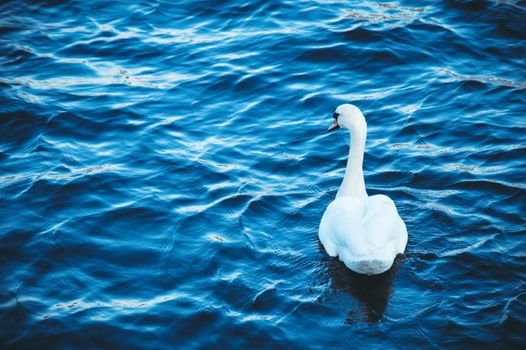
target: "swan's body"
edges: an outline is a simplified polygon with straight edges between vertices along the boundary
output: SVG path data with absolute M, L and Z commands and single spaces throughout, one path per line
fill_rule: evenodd
M 329 132 L 340 127 L 349 129 L 351 134 L 351 147 L 344 178 L 334 201 L 329 204 L 321 220 L 319 230 L 319 238 L 328 254 L 333 257 L 337 256 L 350 269 L 356 272 L 370 275 L 383 273 L 391 267 L 396 256 L 404 252 L 408 237 L 406 227 L 399 215 L 393 201 L 385 195 L 368 196 L 365 187 L 362 167 L 367 129 L 365 119 L 359 109 L 353 105 L 345 104 L 338 107 L 334 115 L 335 121 Z

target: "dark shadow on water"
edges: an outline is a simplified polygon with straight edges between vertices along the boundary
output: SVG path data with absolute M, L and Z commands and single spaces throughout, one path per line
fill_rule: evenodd
M 349 311 L 346 323 L 355 323 L 360 322 L 377 323 L 382 319 L 386 310 L 392 290 L 393 281 L 397 272 L 400 258 L 398 256 L 391 269 L 379 275 L 373 275 L 369 276 L 356 273 L 350 270 L 337 258 L 330 258 L 327 265 L 329 274 L 331 278 L 331 290 L 335 293 L 343 292 L 348 293 L 361 304 L 363 308 Z

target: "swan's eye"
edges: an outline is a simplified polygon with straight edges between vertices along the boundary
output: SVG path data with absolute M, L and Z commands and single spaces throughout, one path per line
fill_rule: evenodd
M 339 117 L 339 113 L 334 113 L 333 116 L 334 119 L 337 119 Z

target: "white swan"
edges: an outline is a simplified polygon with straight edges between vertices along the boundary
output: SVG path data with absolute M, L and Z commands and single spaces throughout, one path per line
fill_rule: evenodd
M 334 201 L 330 203 L 322 217 L 319 228 L 319 238 L 328 254 L 333 257 L 337 256 L 350 269 L 356 272 L 369 275 L 383 273 L 391 267 L 397 254 L 402 254 L 406 246 L 408 237 L 405 224 L 399 215 L 393 201 L 385 195 L 368 196 L 366 191 L 362 168 L 367 130 L 367 126 L 364 116 L 356 106 L 348 104 L 343 104 L 338 107 L 333 115 L 334 123 L 327 131 L 332 131 L 341 127 L 350 130 L 351 140 L 350 151 L 344 178 Z

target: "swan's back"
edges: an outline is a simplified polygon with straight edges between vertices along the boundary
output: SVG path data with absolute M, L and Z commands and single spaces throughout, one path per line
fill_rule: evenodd
M 328 254 L 332 256 L 337 256 L 352 270 L 360 273 L 373 274 L 382 273 L 390 268 L 397 254 L 403 253 L 407 242 L 407 233 L 405 225 L 399 216 L 393 201 L 383 194 L 364 198 L 349 196 L 342 196 L 335 199 L 327 208 L 320 223 L 319 232 L 319 237 Z

